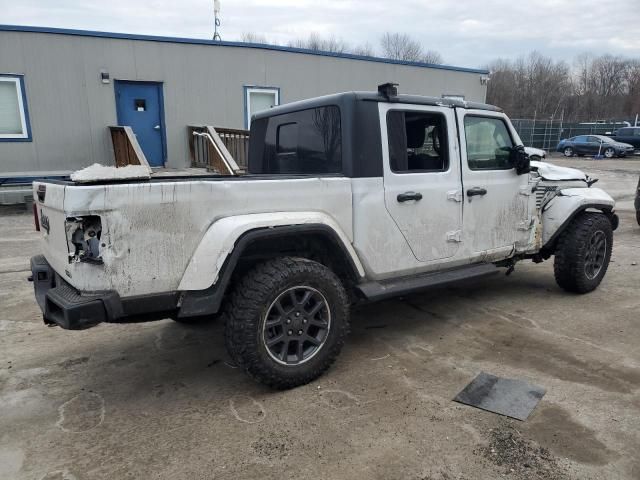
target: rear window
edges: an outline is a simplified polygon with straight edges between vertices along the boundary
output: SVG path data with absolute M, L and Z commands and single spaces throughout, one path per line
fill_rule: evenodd
M 629 136 L 633 135 L 633 129 L 629 128 L 623 128 L 618 130 L 617 135 L 622 136 Z
M 326 106 L 270 117 L 266 128 L 263 155 L 262 173 L 273 174 L 333 174 L 342 172 L 342 143 L 340 109 L 336 106 Z

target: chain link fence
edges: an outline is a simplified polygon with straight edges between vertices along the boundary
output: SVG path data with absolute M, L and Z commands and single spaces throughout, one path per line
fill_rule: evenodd
M 558 120 L 518 119 L 511 119 L 513 124 L 525 146 L 529 146 L 553 151 L 561 139 L 570 138 L 579 135 L 610 135 L 615 130 L 627 126 L 627 124 L 622 122 L 602 123 L 569 123 Z

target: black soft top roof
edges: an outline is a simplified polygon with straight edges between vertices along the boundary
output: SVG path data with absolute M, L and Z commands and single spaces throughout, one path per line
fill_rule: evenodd
M 381 94 L 376 92 L 360 91 L 353 91 L 334 94 L 293 102 L 271 108 L 254 115 L 254 119 L 259 119 L 306 109 L 330 105 L 343 105 L 347 103 L 362 101 L 369 102 L 378 102 L 421 105 L 441 106 L 502 112 L 501 108 L 491 105 L 478 102 L 467 102 L 462 100 L 415 95 L 400 94 L 396 96 L 386 97 Z

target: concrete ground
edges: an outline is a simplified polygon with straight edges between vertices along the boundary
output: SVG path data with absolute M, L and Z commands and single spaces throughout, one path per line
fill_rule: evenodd
M 28 258 L 39 251 L 30 215 L 3 215 L 0 220 L 0 478 L 5 479 L 331 479 L 640 479 L 640 264 L 640 228 L 635 222 L 631 204 L 640 169 L 640 160 L 599 161 L 558 159 L 555 163 L 581 167 L 601 178 L 601 185 L 619 199 L 620 228 L 615 234 L 614 258 L 602 286 L 584 297 L 565 293 L 554 282 L 551 261 L 541 264 L 521 263 L 509 278 L 501 275 L 478 283 L 419 294 L 358 308 L 353 315 L 353 333 L 333 369 L 312 384 L 287 392 L 274 392 L 254 383 L 229 362 L 223 347 L 221 323 L 188 327 L 168 320 L 153 323 L 121 325 L 105 324 L 86 331 L 74 332 L 44 327 L 27 279 Z M 547 393 L 527 421 L 520 422 L 452 402 L 452 398 L 480 371 L 526 380 L 546 388 Z

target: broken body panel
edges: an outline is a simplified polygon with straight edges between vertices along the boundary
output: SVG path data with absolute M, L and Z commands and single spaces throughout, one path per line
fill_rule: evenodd
M 435 274 L 470 265 L 498 263 L 537 255 L 575 213 L 589 207 L 612 213 L 614 202 L 604 191 L 590 187 L 590 180 L 581 172 L 532 161 L 532 174 L 519 174 L 507 164 L 495 169 L 473 168 L 467 135 L 479 135 L 487 125 L 476 126 L 478 118 L 504 126 L 503 141 L 514 147 L 522 144 L 506 115 L 494 107 L 400 96 L 395 100 L 360 94 L 344 94 L 273 109 L 258 116 L 262 120 L 328 104 L 342 106 L 342 174 L 252 174 L 240 177 L 158 178 L 139 181 L 104 181 L 100 183 L 35 182 L 36 214 L 41 226 L 43 254 L 55 275 L 81 297 L 106 292 L 122 301 L 161 297 L 171 311 L 177 311 L 192 292 L 206 292 L 231 275 L 220 276 L 243 236 L 250 232 L 293 226 L 321 226 L 331 231 L 352 266 L 354 283 L 369 286 L 360 292 L 372 291 L 390 280 Z M 425 144 L 415 156 L 423 160 L 446 159 L 438 169 L 400 172 L 391 168 L 389 113 L 395 111 L 434 120 L 428 135 L 432 145 Z M 255 121 L 250 155 L 255 155 L 260 134 L 265 135 L 266 127 Z M 106 318 L 112 320 L 128 313 L 117 305 L 106 308 L 116 312 Z M 363 125 L 370 129 L 370 141 L 360 141 Z M 146 307 L 137 306 L 129 311 L 143 314 Z

